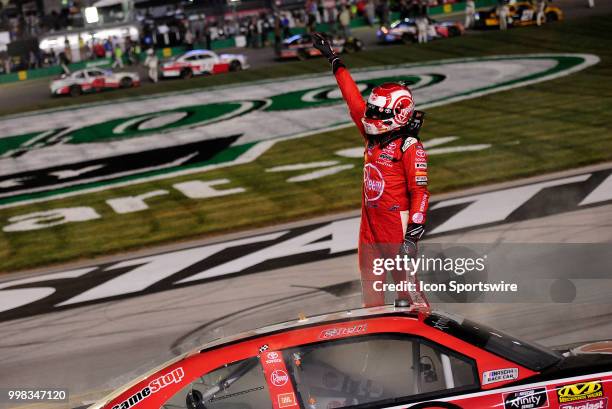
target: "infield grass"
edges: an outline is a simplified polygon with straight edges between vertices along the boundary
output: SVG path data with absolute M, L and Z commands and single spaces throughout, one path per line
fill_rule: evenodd
M 317 135 L 278 143 L 252 163 L 198 174 L 152 182 L 54 201 L 0 210 L 0 225 L 5 226 L 9 217 L 61 207 L 91 206 L 103 217 L 94 221 L 67 224 L 30 232 L 0 233 L 0 271 L 11 271 L 128 250 L 146 246 L 282 222 L 360 207 L 361 158 L 349 159 L 333 155 L 336 150 L 359 146 L 360 138 L 353 127 Z M 404 62 L 418 62 L 458 57 L 546 52 L 580 52 L 597 54 L 602 60 L 595 66 L 566 77 L 427 110 L 428 120 L 422 132 L 423 140 L 453 135 L 461 138 L 445 146 L 487 143 L 493 145 L 489 149 L 458 154 L 434 155 L 430 157 L 430 190 L 437 193 L 612 160 L 612 37 L 601 34 L 612 32 L 612 15 L 535 27 L 475 35 L 435 42 L 420 46 L 394 46 L 347 56 L 345 60 L 350 68 Z M 322 59 L 277 65 L 269 68 L 215 77 L 201 78 L 186 82 L 175 81 L 152 87 L 113 93 L 112 98 L 137 95 L 163 89 L 170 91 L 328 70 L 327 64 Z M 331 176 L 307 182 L 287 183 L 286 179 L 305 171 L 269 173 L 264 170 L 273 166 L 336 159 L 342 164 L 354 164 L 352 168 Z M 210 180 L 228 178 L 230 183 L 219 188 L 244 187 L 245 193 L 204 200 L 189 199 L 170 187 L 175 183 L 188 180 Z M 144 193 L 156 189 L 166 189 L 170 194 L 147 200 L 149 210 L 125 215 L 116 214 L 104 203 L 107 199 Z M 109 93 L 86 97 L 78 103 L 110 98 Z

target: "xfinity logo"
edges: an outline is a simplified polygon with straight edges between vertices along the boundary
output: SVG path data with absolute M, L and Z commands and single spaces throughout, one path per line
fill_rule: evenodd
M 549 406 L 546 388 L 533 388 L 535 389 L 530 389 L 513 392 L 503 395 L 504 399 L 504 409 L 526 409 L 545 408 Z

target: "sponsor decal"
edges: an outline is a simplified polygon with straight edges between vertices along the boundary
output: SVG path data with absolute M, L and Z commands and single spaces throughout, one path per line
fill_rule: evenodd
M 590 400 L 571 403 L 560 405 L 558 409 L 607 409 L 608 405 L 607 404 L 607 398 L 596 399 Z
M 393 156 L 389 155 L 385 153 L 381 153 L 379 156 L 380 159 L 388 160 L 390 160 L 388 161 L 393 160 Z
M 420 212 L 424 212 L 427 204 L 428 202 L 429 196 L 428 194 L 424 194 L 422 198 L 421 202 L 419 206 L 419 210 Z
M 275 386 L 280 387 L 286 385 L 289 379 L 288 374 L 283 370 L 279 369 L 272 371 L 270 378 L 270 382 Z
M 541 388 L 527 389 L 503 394 L 504 409 L 526 409 L 545 408 L 549 407 L 548 401 L 547 390 L 544 386 Z
M 416 171 L 415 174 L 417 176 L 426 176 L 429 174 L 425 171 Z
M 401 149 L 405 152 L 409 147 L 418 142 L 419 141 L 415 138 L 413 137 L 409 137 L 405 139 Z
M 415 164 L 415 168 L 420 169 L 427 169 L 427 163 L 425 162 L 416 162 Z
M 419 224 L 423 222 L 424 217 L 423 213 L 419 212 L 415 213 L 414 213 L 412 217 L 412 222 L 416 223 L 420 223 Z
M 596 398 L 603 397 L 603 386 L 601 380 L 595 380 L 597 381 L 583 382 L 561 386 L 556 388 L 557 395 L 559 403 L 564 403 Z
M 13 188 L 0 198 L 0 206 L 11 206 L 117 187 L 119 182 L 126 185 L 210 170 L 254 160 L 277 141 L 303 136 L 341 127 L 351 126 L 333 77 L 318 74 L 302 77 L 297 82 L 290 78 L 220 87 L 185 93 L 141 98 L 105 104 L 92 104 L 7 118 L 0 121 L 0 174 L 7 186 L 12 184 Z M 441 105 L 565 76 L 600 62 L 597 56 L 583 54 L 520 55 L 461 59 L 354 70 L 352 73 L 364 95 L 381 82 L 408 80 L 422 108 Z M 151 164 L 142 163 L 136 168 L 127 160 L 118 160 L 126 155 L 146 155 L 146 151 L 167 149 L 177 146 L 177 141 L 196 144 L 226 138 L 230 135 L 240 135 L 236 141 L 209 160 L 166 163 L 162 171 L 151 172 Z M 27 173 L 67 167 L 73 164 L 74 158 L 80 158 L 82 162 L 112 162 L 115 166 L 106 168 L 94 187 L 88 175 L 67 179 L 60 183 L 33 187 Z M 521 70 L 506 70 L 505 65 L 520 66 Z M 231 98 L 238 94 L 243 99 L 236 101 Z M 124 180 L 126 171 L 130 173 L 130 180 Z M 289 112 L 279 117 L 278 111 Z M 34 179 L 41 182 L 41 173 Z M 277 126 L 260 126 L 272 123 Z
M 282 354 L 278 351 L 267 351 L 265 356 L 260 356 L 260 362 L 262 366 L 265 378 L 269 380 L 268 385 L 268 390 L 272 404 L 273 409 L 277 409 L 296 405 L 295 392 L 292 384 L 289 379 L 286 366 L 284 362 L 281 358 Z
M 419 181 L 415 183 L 417 184 L 415 185 L 422 186 L 426 186 L 429 184 L 425 181 Z
M 385 185 L 385 181 L 381 172 L 375 165 L 369 163 L 364 166 L 364 193 L 366 200 L 370 201 L 374 201 L 379 199 L 383 194 Z
M 280 363 L 282 361 L 278 352 L 269 352 L 266 356 L 266 364 Z
M 350 327 L 335 327 L 323 330 L 319 335 L 319 339 L 324 340 L 360 334 L 367 332 L 367 324 L 360 324 Z
M 179 367 L 170 372 L 159 377 L 153 380 L 145 387 L 132 395 L 127 399 L 116 405 L 114 405 L 112 409 L 128 409 L 133 407 L 151 395 L 174 383 L 180 383 L 184 376 L 184 371 L 182 367 Z
M 505 381 L 518 379 L 518 368 L 506 368 L 502 369 L 497 369 L 483 372 L 482 383 L 484 385 Z
M 296 406 L 297 404 L 296 398 L 294 393 L 283 393 L 278 395 L 277 394 L 279 408 L 289 407 L 292 406 Z
M 426 154 L 424 150 L 422 149 L 417 149 L 415 153 L 415 155 L 419 158 L 425 158 L 426 156 Z
M 417 182 L 424 182 L 428 181 L 428 180 L 427 176 L 416 176 L 415 179 Z

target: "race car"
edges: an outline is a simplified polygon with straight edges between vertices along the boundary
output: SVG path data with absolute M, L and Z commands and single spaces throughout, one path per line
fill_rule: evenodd
M 512 4 L 508 6 L 509 11 L 508 18 L 508 27 L 515 27 L 533 25 L 537 24 L 537 10 L 535 5 L 525 1 Z M 475 20 L 474 29 L 499 28 L 499 18 L 497 12 L 497 6 L 489 10 L 478 12 L 474 15 Z M 561 9 L 555 6 L 546 5 L 544 11 L 546 22 L 551 22 L 558 21 L 563 19 L 563 13 Z
M 198 409 L 215 408 L 273 409 L 380 408 L 475 408 L 516 409 L 539 408 L 564 409 L 605 409 L 612 396 L 612 343 L 600 342 L 563 350 L 554 350 L 520 340 L 502 332 L 454 315 L 406 306 L 399 304 L 346 311 L 311 317 L 306 317 L 213 341 L 154 370 L 92 405 L 89 409 L 176 408 Z
M 297 34 L 287 38 L 283 41 L 282 46 L 277 54 L 279 59 L 293 59 L 297 58 L 301 60 L 313 57 L 321 56 L 321 52 L 314 47 L 311 35 L 306 33 L 307 34 Z M 338 54 L 356 52 L 363 49 L 363 43 L 358 39 L 352 37 L 347 39 L 340 37 L 330 37 L 330 41 L 334 50 Z
M 407 18 L 393 22 L 389 27 L 382 26 L 377 32 L 377 38 L 380 43 L 394 43 L 398 42 L 411 43 L 417 41 L 417 27 L 415 18 Z M 437 21 L 428 17 L 428 34 L 429 40 L 459 36 L 463 34 L 465 30 L 463 25 L 459 22 L 449 21 Z
M 52 81 L 50 85 L 51 94 L 55 96 L 62 95 L 78 96 L 84 93 L 97 92 L 108 89 L 125 88 L 135 87 L 140 85 L 140 79 L 138 74 L 133 72 L 115 72 L 108 70 L 97 68 L 88 68 L 75 71 L 69 74 L 62 74 L 59 78 Z
M 177 77 L 188 79 L 196 75 L 209 75 L 231 71 L 238 71 L 248 68 L 247 57 L 241 54 L 218 54 L 209 50 L 193 50 L 176 56 L 161 64 L 161 76 L 166 78 Z

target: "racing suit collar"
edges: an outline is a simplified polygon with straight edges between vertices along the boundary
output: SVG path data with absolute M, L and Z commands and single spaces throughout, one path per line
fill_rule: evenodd
M 378 135 L 367 135 L 368 143 L 372 145 L 378 144 L 381 148 L 383 148 L 393 141 L 397 139 L 406 137 L 411 136 L 418 138 L 419 136 L 411 135 L 406 126 L 401 128 Z

